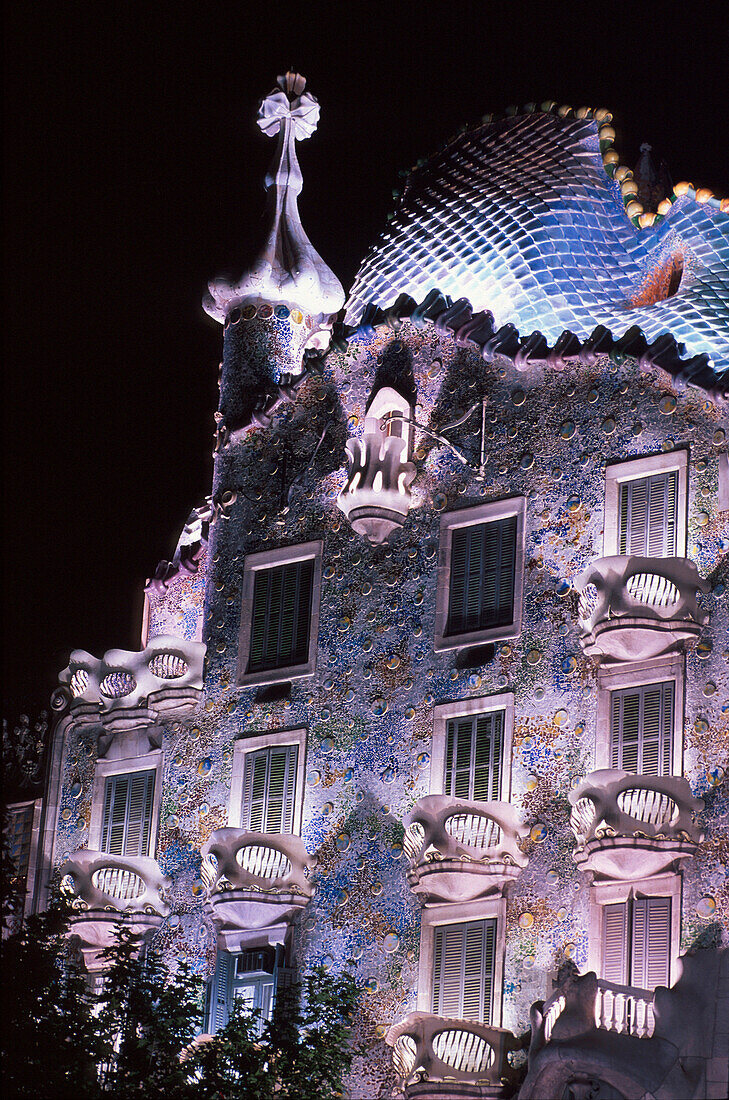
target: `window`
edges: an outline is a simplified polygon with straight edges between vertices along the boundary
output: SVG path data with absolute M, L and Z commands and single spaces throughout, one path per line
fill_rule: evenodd
M 604 555 L 627 555 L 659 558 L 685 554 L 688 451 L 683 450 L 609 465 L 606 470 L 604 548 Z
M 494 711 L 489 713 L 448 720 L 447 735 L 444 794 L 460 799 L 485 801 L 498 800 L 500 796 L 503 743 L 504 711 Z
M 510 766 L 514 711 L 513 694 L 507 694 L 461 700 L 440 705 L 434 708 L 432 755 L 430 778 L 430 792 L 447 794 L 452 797 L 482 801 L 508 800 L 510 787 Z
M 306 730 L 277 730 L 243 738 L 235 742 L 228 817 L 228 826 L 254 832 L 300 834 L 303 801 Z
M 611 692 L 611 742 L 610 751 L 611 767 L 645 775 L 670 775 L 674 721 L 674 681 L 668 681 Z
M 249 831 L 265 833 L 293 833 L 293 823 L 298 751 L 298 744 L 290 744 L 266 748 L 246 754 L 243 790 L 243 804 L 241 814 L 241 827 Z
M 491 1021 L 493 997 L 496 926 L 495 919 L 440 926 L 435 929 L 433 963 L 432 998 L 432 1011 L 435 1015 L 453 1018 L 477 1020 L 488 1025 Z
M 588 969 L 593 970 L 602 978 L 615 984 L 651 989 L 658 985 L 670 985 L 678 976 L 679 947 L 681 935 L 681 876 L 673 871 L 630 881 L 596 881 L 590 888 L 590 900 L 588 938 Z
M 312 674 L 315 666 L 321 563 L 321 542 L 247 556 L 244 571 L 239 680 L 242 684 L 272 683 Z
M 619 553 L 623 555 L 657 557 L 675 556 L 676 552 L 677 526 L 677 471 L 673 470 L 646 478 L 631 480 L 620 485 L 619 537 Z
M 684 658 L 678 654 L 668 657 L 601 667 L 598 672 L 597 733 L 594 768 L 613 768 L 646 775 L 682 775 L 684 707 Z
M 525 503 L 521 497 L 447 514 L 441 521 L 439 584 L 436 611 L 436 650 L 445 650 L 516 636 L 520 631 Z
M 671 937 L 671 898 L 662 896 L 629 898 L 625 901 L 603 906 L 602 920 L 603 956 L 602 976 L 606 981 L 651 990 L 660 985 L 668 986 L 670 981 Z
M 207 1009 L 207 1029 L 211 1035 L 226 1025 L 236 1001 L 242 1002 L 250 1011 L 259 1013 L 259 1030 L 265 1020 L 271 1020 L 277 987 L 290 984 L 290 972 L 278 963 L 280 950 L 268 947 L 246 950 L 236 954 L 220 950 L 217 955 L 215 972 L 208 988 Z
M 473 1019 L 495 1026 L 501 1026 L 501 998 L 505 949 L 506 901 L 503 896 L 494 895 L 474 901 L 460 902 L 456 901 L 427 906 L 422 910 L 417 1003 L 417 1011 L 453 1018 Z
M 34 819 L 35 803 L 31 802 L 25 805 L 8 808 L 6 834 L 8 853 L 13 863 L 16 875 L 24 880 L 27 876 L 29 869 Z
M 101 851 L 114 855 L 137 857 L 150 855 L 150 845 L 155 783 L 155 770 L 149 770 L 110 776 L 106 779 L 104 793 L 103 817 L 101 833 Z

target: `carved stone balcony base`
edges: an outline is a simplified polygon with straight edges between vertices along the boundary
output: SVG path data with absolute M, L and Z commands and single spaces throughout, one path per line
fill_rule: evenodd
M 466 902 L 500 892 L 505 884 L 514 880 L 521 874 L 522 868 L 509 862 L 497 860 L 483 863 L 461 859 L 433 859 L 428 862 L 419 862 L 407 872 L 407 880 L 412 890 L 426 905 L 430 902 Z
M 598 878 L 625 881 L 649 877 L 662 873 L 677 862 L 695 856 L 698 845 L 688 840 L 658 839 L 637 836 L 595 837 L 573 853 L 573 858 L 580 870 L 593 872 Z
M 678 651 L 697 640 L 702 631 L 700 626 L 684 619 L 657 620 L 634 617 L 625 617 L 617 619 L 607 619 L 596 624 L 592 630 L 580 640 L 585 654 L 610 662 L 646 660 Z
M 308 905 L 309 897 L 298 894 L 286 893 L 277 894 L 240 889 L 225 889 L 217 892 L 210 897 L 206 905 L 218 932 L 219 942 L 229 951 L 237 951 L 248 947 L 272 945 L 284 942 L 288 926 L 298 912 Z
M 149 941 L 165 920 L 162 915 L 153 913 L 123 913 L 106 909 L 88 909 L 71 918 L 69 929 L 69 934 L 78 938 L 86 969 L 90 973 L 99 972 L 108 965 L 100 954 L 115 943 L 117 930 L 122 927 L 130 931 L 143 942 Z

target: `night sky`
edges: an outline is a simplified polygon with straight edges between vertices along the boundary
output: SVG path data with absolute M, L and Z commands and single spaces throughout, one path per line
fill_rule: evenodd
M 222 328 L 204 314 L 200 303 L 209 277 L 239 273 L 259 242 L 264 204 L 262 177 L 275 146 L 255 126 L 257 103 L 289 66 L 302 72 L 323 107 L 319 131 L 298 148 L 305 181 L 300 207 L 306 232 L 347 289 L 392 206 L 399 171 L 431 152 L 463 123 L 532 99 L 611 109 L 622 162 L 634 166 L 642 140 L 667 161 L 672 176 L 729 195 L 726 65 L 729 37 L 725 5 L 652 3 L 572 4 L 500 2 L 360 3 L 75 3 L 12 4 L 6 36 L 6 288 L 4 714 L 43 708 L 71 649 L 139 648 L 142 586 L 160 558 L 170 556 L 187 513 L 208 493 Z

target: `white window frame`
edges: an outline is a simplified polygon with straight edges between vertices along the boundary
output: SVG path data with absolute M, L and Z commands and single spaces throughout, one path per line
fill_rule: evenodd
M 677 471 L 676 500 L 677 504 L 676 553 L 682 557 L 686 555 L 688 468 L 688 450 L 677 450 L 671 452 L 642 457 L 634 460 L 612 463 L 605 467 L 605 503 L 603 549 L 603 557 L 619 555 L 620 490 L 623 484 L 666 472 Z
M 601 667 L 598 671 L 597 728 L 595 752 L 595 770 L 611 768 L 610 740 L 611 736 L 611 696 L 613 691 L 622 690 L 670 681 L 674 682 L 674 706 L 671 761 L 671 775 L 679 776 L 683 775 L 683 735 L 685 702 L 684 695 L 685 665 L 683 655 L 675 655 L 668 657 L 620 665 L 615 667 Z
M 149 848 L 149 857 L 156 858 L 157 845 L 162 794 L 162 780 L 163 758 L 162 750 L 156 750 L 145 755 L 127 759 L 101 760 L 97 762 L 93 781 L 88 850 L 100 851 L 103 828 L 104 799 L 106 779 L 110 777 L 145 771 L 154 771 L 155 775 Z
M 603 965 L 603 909 L 604 905 L 626 902 L 632 897 L 669 897 L 671 901 L 671 916 L 669 982 L 672 987 L 678 978 L 678 967 L 680 947 L 682 882 L 680 874 L 671 873 L 622 882 L 608 882 L 595 884 L 590 887 L 590 903 L 588 933 L 588 968 L 601 977 Z
M 435 706 L 433 712 L 433 732 L 431 752 L 430 779 L 430 794 L 444 794 L 447 744 L 447 727 L 450 720 L 466 717 L 471 717 L 496 711 L 504 712 L 502 757 L 499 799 L 503 801 L 509 801 L 511 792 L 511 764 L 514 718 L 514 693 L 503 694 L 464 699 Z
M 300 836 L 302 819 L 305 783 L 306 758 L 306 729 L 301 728 L 292 730 L 275 730 L 251 737 L 246 737 L 236 741 L 233 750 L 233 759 L 228 816 L 228 827 L 240 828 L 241 824 L 246 756 L 260 750 L 282 745 L 296 745 L 298 749 L 292 825 L 292 835 Z
M 422 911 L 421 925 L 417 1011 L 432 1013 L 433 975 L 435 948 L 435 931 L 439 926 L 459 924 L 492 919 L 496 921 L 492 1015 L 491 1026 L 500 1027 L 502 1020 L 503 979 L 506 938 L 506 899 L 500 896 L 462 903 L 450 903 L 427 907 Z
M 441 518 L 440 528 L 438 578 L 436 601 L 434 650 L 440 652 L 480 645 L 498 640 L 515 638 L 521 633 L 525 547 L 526 499 L 522 495 L 445 513 Z M 513 616 L 512 623 L 454 635 L 446 635 L 449 605 L 452 546 L 452 534 L 455 529 L 498 521 L 516 515 L 517 521 L 514 578 Z
M 321 590 L 322 555 L 323 545 L 321 539 L 310 542 L 247 555 L 244 564 L 242 594 L 241 624 L 239 638 L 238 682 L 241 686 L 253 686 L 279 683 L 311 676 L 315 673 L 317 651 Z M 303 561 L 308 559 L 314 560 L 309 631 L 308 653 L 306 662 L 289 666 L 246 673 L 250 651 L 255 575 L 259 571 Z

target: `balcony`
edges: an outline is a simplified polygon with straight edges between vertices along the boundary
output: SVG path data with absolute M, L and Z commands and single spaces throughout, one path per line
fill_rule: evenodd
M 385 1040 L 393 1049 L 393 1063 L 402 1087 L 407 1089 L 407 1096 L 430 1096 L 434 1098 L 452 1094 L 437 1084 L 473 1085 L 478 1092 L 458 1090 L 456 1096 L 492 1096 L 511 1095 L 503 1089 L 514 1081 L 515 1073 L 508 1059 L 509 1053 L 520 1048 L 520 1043 L 511 1032 L 477 1022 L 445 1018 L 417 1011 L 390 1028 Z
M 71 695 L 70 710 L 78 722 L 103 725 L 110 732 L 136 729 L 188 713 L 195 708 L 202 694 L 204 644 L 172 636 L 159 636 L 150 640 L 145 649 L 138 652 L 110 650 L 100 659 L 82 650 L 72 651 L 68 667 L 59 674 L 59 681 L 66 686 Z
M 410 862 L 408 881 L 414 892 L 422 897 L 426 903 L 437 901 L 469 901 L 500 890 L 504 884 L 516 878 L 529 860 L 519 849 L 518 843 L 527 833 L 520 811 L 509 803 L 466 801 L 443 795 L 429 795 L 419 800 L 410 814 L 404 841 L 404 851 Z
M 255 942 L 275 944 L 283 941 L 288 924 L 296 913 L 306 906 L 315 891 L 309 876 L 317 863 L 307 852 L 302 839 L 295 835 L 254 833 L 234 828 L 224 828 L 215 831 L 202 849 L 203 860 L 201 874 L 207 893 L 207 904 L 226 950 L 236 951 Z
M 121 924 L 142 937 L 148 936 L 159 927 L 170 911 L 165 896 L 170 881 L 163 876 L 156 861 L 149 857 L 134 857 L 118 856 L 85 849 L 74 852 L 61 868 L 61 889 L 68 899 L 74 913 L 71 923 L 71 932 L 79 937 L 87 968 L 93 970 L 100 968 L 99 953 L 114 943 L 116 927 Z
M 652 876 L 665 870 L 671 865 L 694 855 L 703 835 L 694 822 L 694 815 L 704 808 L 703 800 L 693 797 L 687 780 L 673 776 L 642 776 L 615 769 L 605 769 L 590 773 L 569 795 L 572 808 L 570 824 L 579 845 L 572 857 L 581 869 L 593 871 L 598 877 L 625 881 Z
M 520 1100 L 551 1100 L 556 1097 L 635 1097 L 660 1096 L 668 1100 L 727 1095 L 726 1010 L 719 991 L 729 975 L 726 951 L 706 949 L 683 955 L 679 963 L 679 978 L 671 989 L 659 986 L 654 991 L 615 984 L 597 978 L 593 971 L 581 976 L 573 965 L 566 964 L 560 972 L 557 986 L 546 1001 L 533 1003 L 527 1076 L 519 1092 Z
M 579 615 L 584 653 L 609 661 L 632 661 L 656 657 L 695 642 L 709 616 L 698 606 L 697 593 L 709 591 L 711 585 L 700 576 L 694 563 L 682 557 L 648 558 L 621 555 L 599 559 L 586 568 L 574 583 L 575 590 L 580 593 Z

